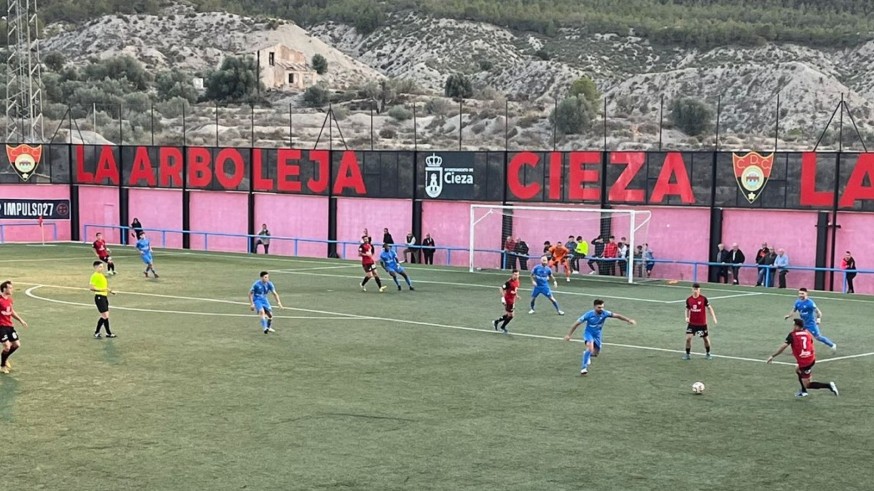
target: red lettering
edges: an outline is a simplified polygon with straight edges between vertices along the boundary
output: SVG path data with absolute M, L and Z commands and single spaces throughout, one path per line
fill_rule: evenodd
M 826 207 L 833 204 L 834 196 L 833 192 L 816 190 L 817 154 L 813 152 L 807 152 L 802 155 L 800 201 L 801 206 Z
M 661 203 L 666 196 L 679 196 L 681 200 L 684 204 L 695 204 L 695 199 L 684 161 L 681 154 L 677 152 L 672 152 L 667 154 L 663 165 L 652 193 L 650 203 Z
M 84 169 L 85 161 L 85 147 L 82 145 L 77 145 L 75 154 L 76 156 L 76 183 L 83 184 L 90 184 L 94 182 L 94 175 Z
M 205 188 L 210 184 L 211 178 L 210 172 L 211 154 L 208 149 L 200 147 L 193 147 L 188 149 L 188 187 L 193 188 Z
M 323 150 L 314 150 L 309 152 L 309 159 L 317 164 L 319 179 L 310 179 L 307 183 L 307 187 L 312 193 L 319 194 L 323 194 L 327 192 L 329 183 L 331 178 L 330 173 L 330 152 Z
M 507 183 L 509 191 L 516 199 L 525 201 L 534 198 L 541 190 L 541 186 L 537 183 L 523 184 L 520 177 L 520 171 L 523 166 L 527 166 L 536 167 L 539 163 L 539 159 L 537 154 L 530 152 L 522 152 L 513 156 L 508 166 Z
M 599 165 L 601 161 L 601 152 L 571 152 L 569 160 L 569 174 L 568 201 L 600 201 L 600 187 L 586 187 L 585 184 L 590 183 L 599 183 L 599 172 L 597 169 L 585 168 Z
M 299 149 L 292 149 L 282 148 L 278 150 L 277 159 L 277 187 L 280 192 L 286 192 L 299 193 L 301 190 L 301 184 L 299 180 L 301 152 Z M 289 181 L 289 177 L 295 178 Z
M 118 166 L 115 155 L 116 147 L 110 146 L 102 146 L 94 177 L 94 182 L 100 184 L 107 184 L 105 181 L 113 185 L 118 185 L 120 180 Z
M 183 158 L 181 150 L 176 147 L 161 147 L 159 150 L 159 165 L 160 185 L 163 187 L 182 187 L 182 176 Z
M 219 151 L 214 164 L 216 179 L 223 189 L 230 190 L 236 190 L 241 183 L 245 172 L 243 160 L 239 150 L 232 148 L 225 148 Z M 225 165 L 228 161 L 233 165 L 233 169 L 232 174 L 227 175 Z
M 361 172 L 359 163 L 355 152 L 351 151 L 344 151 L 333 190 L 334 194 L 342 194 L 345 189 L 352 189 L 357 195 L 366 195 L 366 189 Z
M 562 180 L 562 153 L 558 152 L 550 152 L 549 177 L 549 186 L 548 195 L 550 200 L 556 201 L 561 200 Z
M 860 155 L 852 172 L 849 178 L 845 189 L 840 199 L 839 203 L 842 208 L 853 208 L 857 200 L 870 200 L 874 199 L 874 164 L 874 154 L 868 153 L 860 154 Z M 864 185 L 866 177 L 868 180 L 868 185 Z
M 254 191 L 269 192 L 274 190 L 274 182 L 272 179 L 263 177 L 263 155 L 261 149 L 257 148 L 253 149 L 251 166 L 253 166 L 253 187 Z
M 136 147 L 131 173 L 129 177 L 128 184 L 132 186 L 140 185 L 142 180 L 150 187 L 156 186 L 156 180 L 155 175 L 149 155 L 147 147 Z
M 645 154 L 642 152 L 612 152 L 610 155 L 610 163 L 618 165 L 626 164 L 627 166 L 620 175 L 611 187 L 609 191 L 608 198 L 610 202 L 641 203 L 645 203 L 646 199 L 644 189 L 628 189 L 628 187 L 644 165 L 645 161 Z

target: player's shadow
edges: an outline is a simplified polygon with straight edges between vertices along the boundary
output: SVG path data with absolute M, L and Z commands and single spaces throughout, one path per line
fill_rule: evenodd
M 8 375 L 2 376 L 2 383 L 0 383 L 0 420 L 10 424 L 14 419 L 14 411 L 16 396 L 18 395 L 19 387 L 19 382 L 14 378 Z
M 118 349 L 115 345 L 115 339 L 103 339 L 104 345 L 103 355 L 105 362 L 111 365 L 118 365 L 122 363 L 122 357 Z

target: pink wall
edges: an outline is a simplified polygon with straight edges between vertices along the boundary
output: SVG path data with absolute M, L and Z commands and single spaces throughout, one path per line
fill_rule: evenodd
M 117 187 L 87 186 L 79 186 L 79 218 L 83 233 L 81 240 L 85 242 L 92 242 L 97 232 L 102 232 L 107 243 L 116 244 L 120 242 L 120 232 L 118 228 L 109 228 L 119 226 L 119 192 Z M 89 226 L 85 234 L 85 225 L 101 225 L 109 227 L 107 228 Z
M 178 230 L 182 229 L 182 190 L 131 188 L 129 192 L 128 205 L 130 219 L 138 218 L 145 228 Z M 148 231 L 152 246 L 162 248 L 182 248 L 182 233 L 167 233 Z
M 0 185 L 0 197 L 12 199 L 69 199 L 69 186 L 65 185 Z M 8 225 L 4 227 L 4 240 L 8 242 L 37 242 L 43 239 L 36 221 L 31 225 L 18 226 L 14 225 Z M 71 240 L 70 220 L 46 220 L 44 228 L 46 240 L 54 240 L 53 227 L 57 232 L 57 240 Z M 0 224 L 5 223 L 13 224 L 18 223 L 29 223 L 29 220 L 0 220 Z
M 455 247 L 464 249 L 451 251 L 451 266 L 469 266 L 469 246 L 470 202 L 423 201 L 422 234 L 430 233 L 437 247 Z M 501 213 L 494 213 L 488 216 L 486 210 L 478 209 L 476 213 L 476 219 L 483 218 L 476 226 L 475 249 L 500 250 L 501 238 Z M 501 263 L 500 253 L 476 253 L 475 260 L 476 267 L 491 268 L 499 268 Z M 438 249 L 434 256 L 434 264 L 447 265 L 449 258 L 447 251 Z
M 329 201 L 327 197 L 312 196 L 268 194 L 256 194 L 255 205 L 256 234 L 262 223 L 266 223 L 273 237 L 291 237 L 316 239 L 324 241 L 328 238 L 328 207 Z M 326 243 L 314 243 L 298 242 L 297 256 L 326 257 L 327 249 Z M 291 256 L 295 254 L 293 241 L 286 241 L 274 238 L 270 245 L 270 254 L 285 255 Z M 259 246 L 259 251 L 264 251 Z
M 191 191 L 190 198 L 190 227 L 192 231 L 214 232 L 244 235 L 248 233 L 248 197 L 247 193 L 207 191 Z M 203 235 L 192 234 L 190 241 L 191 250 L 202 250 L 244 253 L 248 251 L 248 239 L 244 237 L 234 237 L 210 236 L 207 243 Z
M 709 258 L 708 250 L 710 229 L 710 213 L 708 208 L 680 207 L 655 207 L 647 209 L 636 207 L 631 209 L 638 211 L 648 210 L 651 214 L 649 222 L 644 223 L 645 215 L 635 215 L 635 225 L 638 229 L 634 237 L 635 246 L 647 242 L 656 259 L 706 262 Z M 697 273 L 692 265 L 657 263 L 651 277 L 689 281 L 707 281 L 707 267 L 699 267 Z M 617 241 L 630 230 L 629 215 L 615 215 L 612 229 Z
M 815 266 L 815 250 L 817 213 L 813 211 L 790 211 L 725 209 L 723 217 L 723 240 L 728 249 L 733 242 L 738 243 L 740 249 L 744 252 L 748 264 L 755 264 L 755 255 L 763 242 L 767 242 L 769 247 L 784 248 L 789 257 L 790 265 L 810 267 Z M 813 287 L 814 275 L 812 271 L 794 271 L 787 274 L 787 288 Z M 755 268 L 742 268 L 741 273 L 741 285 L 755 285 L 757 272 Z
M 411 231 L 412 219 L 412 200 L 390 199 L 373 199 L 337 198 L 337 237 L 339 241 L 345 241 L 355 243 L 337 247 L 342 256 L 348 259 L 357 257 L 357 246 L 364 228 L 368 229 L 374 243 L 382 243 L 383 229 L 388 228 L 395 242 L 400 243 L 405 241 L 407 233 Z M 323 214 L 323 220 L 327 221 L 327 216 Z M 422 239 L 417 236 L 417 242 Z
M 838 223 L 841 227 L 837 232 L 835 267 L 839 268 L 845 251 L 849 250 L 853 255 L 860 270 L 874 270 L 874 250 L 871 246 L 871 236 L 874 229 L 874 214 L 854 213 L 838 213 Z M 856 278 L 854 284 L 856 293 L 874 293 L 874 275 L 859 273 Z M 835 278 L 835 290 L 841 291 L 843 283 L 843 276 L 838 274 Z

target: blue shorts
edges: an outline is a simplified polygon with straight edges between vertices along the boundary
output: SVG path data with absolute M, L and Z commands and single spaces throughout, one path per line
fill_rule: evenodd
M 272 308 L 267 300 L 256 299 L 253 303 L 254 303 L 256 313 L 262 310 L 266 312 L 271 312 Z
M 583 338 L 585 343 L 593 342 L 595 347 L 600 350 L 602 342 L 602 337 L 600 332 L 593 332 L 586 329 L 583 334 Z
M 152 255 L 150 254 L 144 254 L 146 255 L 141 255 L 141 258 L 145 265 L 146 264 L 150 264 L 153 262 Z
M 394 268 L 386 268 L 387 272 L 392 273 L 396 273 L 400 274 L 401 273 L 405 273 L 405 269 L 401 266 L 397 266 Z
M 819 326 L 818 325 L 814 323 L 814 324 L 804 326 L 806 330 L 807 330 L 815 337 L 819 336 L 820 334 Z
M 541 294 L 550 297 L 552 296 L 550 288 L 547 286 L 535 286 L 533 290 L 532 291 L 531 297 L 534 298 Z

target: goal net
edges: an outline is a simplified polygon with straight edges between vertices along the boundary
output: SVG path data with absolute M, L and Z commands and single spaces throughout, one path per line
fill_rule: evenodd
M 578 236 L 589 245 L 585 259 L 579 251 L 570 251 L 571 257 L 567 264 L 575 274 L 621 277 L 631 283 L 647 277 L 647 234 L 652 212 L 645 210 L 585 208 L 579 207 L 554 207 L 474 204 L 470 206 L 469 267 L 471 271 L 520 268 L 529 269 L 540 263 L 541 256 L 550 255 L 548 248 L 560 242 L 564 245 L 571 239 L 576 244 Z M 504 249 L 508 236 L 516 244 L 514 254 L 508 254 Z M 612 254 L 615 246 L 608 245 L 610 236 L 614 237 L 616 254 Z M 565 269 L 557 268 L 558 278 L 565 274 Z M 520 241 L 525 242 L 525 248 L 517 246 Z

